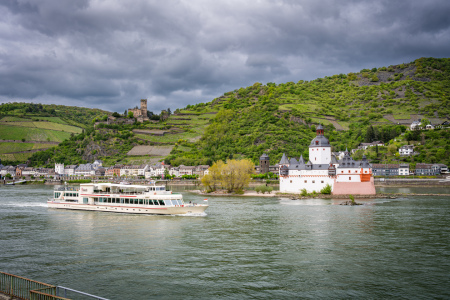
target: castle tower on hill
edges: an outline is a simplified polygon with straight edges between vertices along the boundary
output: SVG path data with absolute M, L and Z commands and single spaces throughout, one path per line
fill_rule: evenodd
M 146 116 L 147 112 L 147 99 L 142 99 L 140 100 L 141 112 L 144 113 Z
M 134 117 L 136 118 L 138 122 L 143 122 L 149 120 L 148 116 L 147 115 L 147 99 L 141 99 L 140 102 L 140 108 L 137 107 L 128 109 L 128 112 L 132 112 Z
M 294 193 L 299 194 L 304 188 L 308 192 L 319 192 L 329 184 L 332 189 L 332 194 L 348 194 L 359 195 L 376 194 L 372 173 L 372 168 L 370 164 L 364 156 L 362 161 L 356 161 L 352 159 L 347 150 L 344 158 L 339 161 L 331 154 L 331 146 L 328 139 L 324 135 L 324 129 L 322 125 L 318 125 L 316 132 L 316 136 L 311 142 L 309 146 L 309 159 L 306 163 L 302 156 L 298 160 L 295 158 L 288 159 L 284 153 L 280 164 L 280 192 Z

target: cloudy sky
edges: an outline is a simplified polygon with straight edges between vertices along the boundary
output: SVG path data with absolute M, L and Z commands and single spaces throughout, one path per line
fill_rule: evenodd
M 149 110 L 156 112 L 169 107 L 173 110 L 197 103 L 210 101 L 226 92 L 258 82 L 282 82 L 304 80 L 412 61 L 421 57 L 450 57 L 450 0 L 376 0 L 366 1 L 350 0 L 342 1 L 320 0 L 261 0 L 247 1 L 225 0 L 132 0 L 0 0 L 0 103 L 16 101 L 83 106 L 121 112 L 138 104 L 140 99 L 147 98 Z

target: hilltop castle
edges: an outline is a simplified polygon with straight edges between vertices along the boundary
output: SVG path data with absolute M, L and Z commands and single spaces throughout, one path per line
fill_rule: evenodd
M 311 142 L 309 148 L 309 161 L 305 163 L 302 155 L 298 161 L 294 158 L 288 159 L 284 153 L 280 162 L 280 192 L 295 193 L 300 193 L 304 188 L 308 192 L 319 192 L 329 184 L 332 189 L 332 194 L 348 194 L 359 195 L 376 194 L 375 190 L 374 181 L 372 175 L 372 167 L 364 155 L 361 161 L 356 161 L 351 158 L 347 150 L 343 159 L 338 162 L 336 158 L 331 152 L 331 146 L 328 139 L 324 135 L 324 129 L 320 124 L 316 131 L 316 136 Z
M 138 122 L 142 122 L 150 120 L 149 119 L 147 113 L 147 99 L 141 99 L 140 102 L 140 108 L 137 107 L 128 109 L 128 112 L 132 112 L 134 117 L 135 118 L 136 118 Z

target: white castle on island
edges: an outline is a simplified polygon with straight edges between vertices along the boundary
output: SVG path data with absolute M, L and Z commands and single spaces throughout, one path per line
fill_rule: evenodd
M 320 124 L 316 131 L 317 135 L 311 142 L 309 148 L 309 161 L 305 163 L 302 155 L 298 160 L 294 158 L 288 159 L 284 153 L 281 159 L 279 172 L 280 178 L 280 192 L 291 193 L 300 193 L 304 188 L 309 193 L 314 191 L 319 192 L 329 184 L 332 190 L 332 194 L 336 195 L 340 194 L 367 195 L 376 194 L 372 172 L 372 167 L 364 155 L 361 161 L 356 161 L 351 158 L 347 150 L 343 159 L 338 161 L 332 153 L 329 141 L 324 135 L 324 129 Z

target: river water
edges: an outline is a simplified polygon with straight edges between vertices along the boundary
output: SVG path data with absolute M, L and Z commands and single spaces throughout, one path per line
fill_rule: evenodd
M 0 270 L 51 284 L 60 285 L 112 299 L 331 299 L 363 298 L 368 299 L 395 298 L 410 299 L 433 298 L 450 298 L 450 199 L 446 196 L 432 196 L 424 197 L 406 196 L 401 198 L 366 200 L 362 206 L 339 206 L 339 201 L 314 199 L 300 200 L 254 197 L 210 197 L 206 216 L 142 216 L 97 212 L 56 210 L 46 208 L 46 200 L 52 193 L 52 186 L 0 186 Z M 185 192 L 185 200 L 203 201 L 203 197 Z

